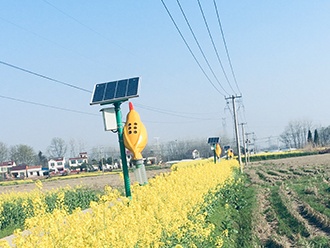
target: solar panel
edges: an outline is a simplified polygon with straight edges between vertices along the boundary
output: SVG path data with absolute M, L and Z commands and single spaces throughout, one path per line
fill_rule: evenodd
M 212 137 L 208 138 L 208 144 L 215 144 L 219 143 L 219 137 Z
M 91 100 L 90 105 L 97 104 L 103 104 L 112 103 L 117 101 L 121 101 L 129 99 L 129 98 L 138 97 L 140 77 L 136 77 L 132 78 L 121 80 L 104 83 L 96 84 L 94 87 L 93 95 Z

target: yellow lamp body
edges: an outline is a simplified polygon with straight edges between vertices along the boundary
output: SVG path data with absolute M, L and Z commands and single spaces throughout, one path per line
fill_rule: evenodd
M 123 134 L 123 138 L 124 144 L 127 149 L 133 153 L 133 158 L 134 160 L 143 158 L 141 153 L 146 145 L 147 143 L 147 132 L 145 127 L 141 121 L 140 118 L 139 114 L 133 109 L 133 106 L 130 101 L 130 111 L 127 115 L 126 119 L 126 123 L 124 127 Z
M 216 146 L 215 151 L 216 156 L 219 158 L 221 154 L 221 150 L 222 151 L 220 146 L 217 142 Z

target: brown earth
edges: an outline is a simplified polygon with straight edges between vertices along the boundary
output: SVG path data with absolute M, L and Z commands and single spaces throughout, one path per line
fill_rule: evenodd
M 43 182 L 43 190 L 51 190 L 60 187 L 64 187 L 68 185 L 72 187 L 79 185 L 87 185 L 95 189 L 104 189 L 104 186 L 107 185 L 111 186 L 113 188 L 119 188 L 124 187 L 124 181 L 119 176 L 119 174 L 113 174 L 109 175 L 104 175 L 89 177 L 84 177 L 73 179 L 69 179 L 52 181 L 48 181 Z M 5 192 L 24 192 L 24 191 L 28 192 L 36 188 L 34 183 L 30 183 L 28 184 L 15 185 L 5 186 L 0 186 L 0 193 Z M 158 175 L 161 173 L 166 173 L 172 171 L 168 168 L 163 169 L 151 170 L 146 171 L 148 179 L 152 178 L 156 175 Z M 134 173 L 129 173 L 130 183 L 133 184 L 135 180 Z
M 244 171 L 249 177 L 252 183 L 257 189 L 257 207 L 254 212 L 254 233 L 265 247 L 313 247 L 308 245 L 308 239 L 302 239 L 302 237 L 297 237 L 290 239 L 284 235 L 279 235 L 277 231 L 278 227 L 278 222 L 272 204 L 269 203 L 270 191 L 274 186 L 281 186 L 278 192 L 284 204 L 292 216 L 305 226 L 311 238 L 319 236 L 330 238 L 330 221 L 325 216 L 311 208 L 308 204 L 302 201 L 293 190 L 288 187 L 292 180 L 304 176 L 308 178 L 315 178 L 317 175 L 323 177 L 323 183 L 330 183 L 330 153 L 299 157 L 253 162 L 244 167 Z M 317 187 L 309 189 L 307 184 L 306 186 L 312 193 L 317 194 Z M 302 245 L 297 243 L 302 240 L 307 243 Z

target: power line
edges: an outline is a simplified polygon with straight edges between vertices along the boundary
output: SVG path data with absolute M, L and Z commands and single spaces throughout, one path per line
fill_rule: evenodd
M 164 109 L 152 107 L 138 103 L 133 104 L 142 108 L 147 108 L 156 110 L 163 111 L 171 113 L 181 114 L 188 115 L 215 115 L 219 113 L 217 112 L 207 113 L 203 112 L 205 113 L 188 112 L 173 111 L 173 110 Z
M 35 105 L 45 107 L 51 108 L 59 110 L 67 111 L 77 113 L 89 115 L 95 116 L 99 116 L 99 115 L 86 112 L 74 110 L 60 107 L 58 107 L 50 105 L 39 103 L 34 102 L 20 99 L 9 97 L 1 95 L 0 94 L 0 98 L 8 99 L 11 100 L 26 103 Z
M 137 104 L 135 104 L 141 108 L 151 111 L 164 114 L 168 115 L 175 116 L 183 118 L 198 120 L 215 120 L 212 118 L 203 118 L 193 117 L 185 116 L 178 114 L 176 114 L 172 112 L 170 112 L 166 110 L 155 109 L 155 108 L 141 105 Z
M 199 0 L 197 0 L 198 2 L 199 7 L 205 24 L 210 38 L 214 49 L 217 56 L 217 58 L 222 70 L 228 84 L 234 93 L 236 94 L 235 90 L 232 87 L 230 83 L 227 75 L 225 71 L 219 55 L 218 51 L 216 47 L 210 30 L 208 24 L 203 10 L 201 4 Z
M 22 68 L 5 62 L 4 61 L 0 61 L 0 64 L 2 64 L 13 68 L 30 74 L 46 79 L 63 85 L 77 89 L 83 91 L 90 93 L 92 93 L 92 91 L 76 86 L 68 83 L 66 83 L 62 81 L 57 80 L 32 71 L 25 69 Z
M 179 32 L 180 36 L 184 42 L 186 46 L 201 70 L 205 76 L 211 84 L 216 90 L 219 93 L 224 96 L 226 96 L 221 92 L 220 92 L 218 88 L 215 86 L 206 73 L 198 61 L 187 42 L 183 36 L 183 35 L 176 23 L 171 14 L 164 1 L 162 0 L 161 1 L 162 3 L 169 16 L 177 30 Z
M 222 27 L 220 18 L 218 10 L 216 3 L 216 2 L 217 1 L 213 0 L 215 9 L 216 10 L 216 14 L 217 16 L 218 22 L 220 29 L 222 35 L 223 41 L 225 48 L 227 56 L 230 66 L 233 77 L 237 88 L 240 94 L 242 95 L 242 94 L 238 86 L 238 84 L 236 78 L 231 61 L 229 54 L 229 53 L 225 39 L 224 33 Z
M 67 50 L 78 54 L 83 57 L 94 62 L 100 62 L 93 60 L 93 59 L 86 56 L 76 51 L 74 51 L 58 43 L 53 41 L 38 34 L 23 27 L 16 24 L 1 17 L 0 18 L 0 19 L 12 25 L 25 31 L 33 34 L 34 35 L 47 41 L 54 44 Z
M 73 20 L 82 26 L 86 28 L 92 32 L 105 39 L 109 42 L 113 44 L 130 53 L 135 56 L 136 56 L 135 54 L 129 51 L 118 44 L 109 39 L 105 36 L 91 28 L 75 18 L 68 14 L 52 4 L 45 0 L 43 0 L 44 2 L 52 7 L 63 14 L 69 18 Z
M 184 18 L 195 41 L 200 51 L 212 74 L 224 92 L 229 95 L 229 94 L 223 87 L 215 74 L 206 57 L 198 41 L 196 36 L 195 35 L 189 22 L 181 5 L 179 1 L 180 0 L 177 0 L 177 3 Z

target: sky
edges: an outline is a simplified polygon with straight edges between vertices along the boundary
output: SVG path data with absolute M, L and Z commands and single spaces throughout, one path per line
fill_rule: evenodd
M 216 1 L 229 56 L 236 80 L 233 77 L 223 41 L 213 0 L 200 0 L 209 29 L 229 82 L 225 78 L 213 47 L 197 1 L 180 0 L 181 7 L 208 62 L 205 61 L 193 37 L 176 1 L 170 0 L 75 1 L 34 0 L 18 1 L 0 1 L 0 102 L 1 106 L 0 141 L 10 146 L 20 144 L 32 146 L 37 151 L 45 152 L 53 137 L 59 137 L 68 142 L 72 139 L 84 144 L 87 151 L 96 146 L 109 146 L 118 147 L 118 136 L 111 132 L 105 132 L 99 105 L 90 105 L 94 84 L 141 76 L 139 97 L 130 99 L 148 131 L 148 144 L 175 140 L 198 139 L 226 135 L 233 138 L 234 128 L 232 114 L 232 102 L 224 99 L 233 95 L 243 96 L 237 99 L 238 123 L 246 123 L 245 132 L 254 132 L 260 145 L 270 137 L 276 140 L 290 120 L 307 119 L 312 120 L 315 127 L 330 125 L 330 118 L 328 109 L 330 86 L 329 82 L 330 38 L 330 2 L 318 0 L 266 1 Z M 120 105 L 124 121 L 129 110 L 127 102 Z M 184 42 L 165 8 L 164 3 L 185 40 Z M 196 59 L 191 54 L 185 43 L 186 42 Z M 213 75 L 208 66 L 207 62 L 218 80 Z M 17 68 L 36 73 L 31 74 Z M 48 80 L 35 74 L 53 79 Z

